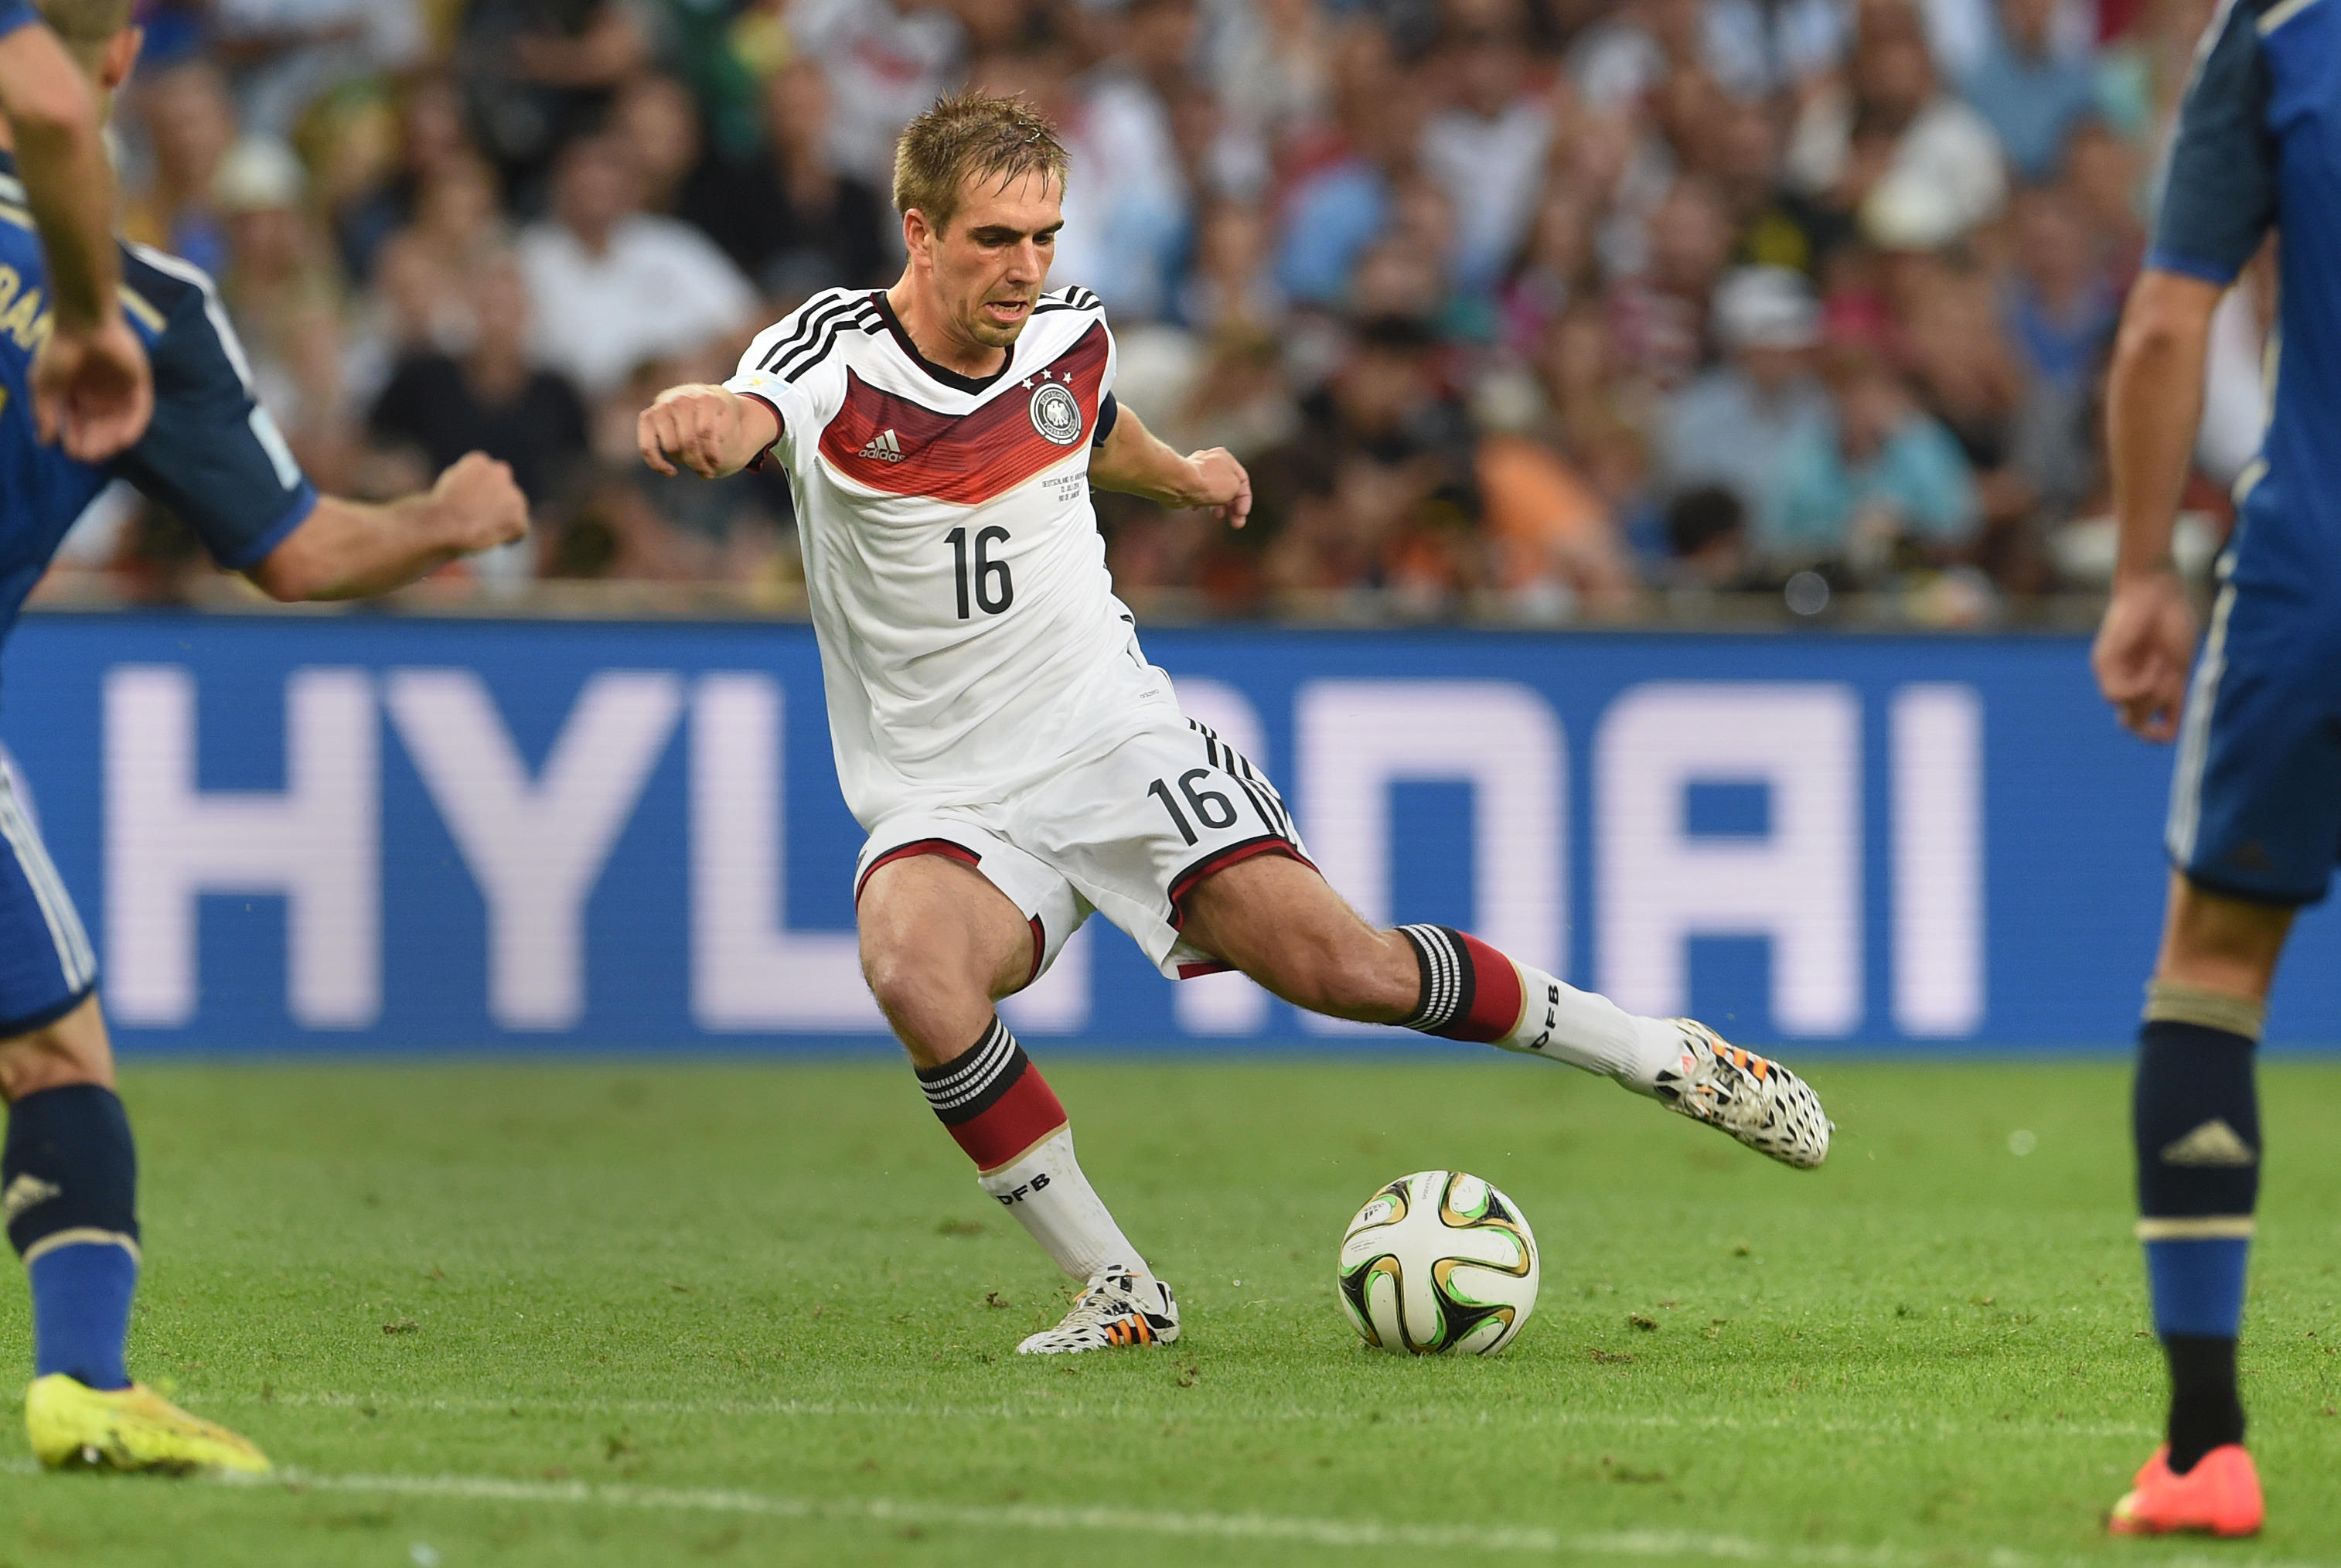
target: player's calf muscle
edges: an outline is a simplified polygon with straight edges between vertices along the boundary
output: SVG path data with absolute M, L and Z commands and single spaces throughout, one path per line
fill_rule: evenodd
M 0 1101 L 11 1103 L 44 1090 L 85 1084 L 111 1089 L 115 1082 L 109 1044 L 97 999 L 93 995 L 63 1017 L 41 1028 L 0 1042 Z

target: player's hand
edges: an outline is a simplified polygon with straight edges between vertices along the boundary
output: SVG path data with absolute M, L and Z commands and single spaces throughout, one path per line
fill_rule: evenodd
M 1252 494 L 1249 474 L 1240 462 L 1224 448 L 1215 447 L 1195 452 L 1188 459 L 1194 471 L 1193 505 L 1210 508 L 1213 514 L 1239 529 L 1244 526 L 1251 506 Z
M 671 477 L 678 473 L 678 464 L 705 478 L 719 478 L 742 470 L 779 434 L 772 413 L 764 404 L 714 385 L 689 385 L 668 388 L 638 418 L 638 448 L 650 468 Z
M 432 504 L 448 519 L 465 554 L 513 544 L 527 534 L 530 505 L 509 464 L 474 450 L 458 460 L 441 474 L 431 491 Z
M 2117 581 L 2091 652 L 2091 664 L 2101 690 L 2125 728 L 2150 741 L 2167 742 L 2177 734 L 2197 637 L 2196 619 L 2176 570 L 2166 568 Z
M 149 362 L 135 335 L 117 308 L 94 325 L 75 330 L 57 324 L 37 354 L 31 370 L 30 387 L 36 429 L 43 443 L 60 443 L 66 454 L 83 463 L 102 463 L 118 454 L 143 436 L 153 412 L 154 395 Z

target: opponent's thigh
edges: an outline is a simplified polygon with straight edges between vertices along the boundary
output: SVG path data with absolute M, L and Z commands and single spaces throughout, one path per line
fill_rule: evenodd
M 1411 1014 L 1420 1000 L 1420 964 L 1402 935 L 1375 928 L 1346 903 L 1314 868 L 1281 854 L 1254 856 L 1204 876 L 1186 895 L 1184 934 L 1190 944 L 1228 962 L 1280 997 L 1313 1011 L 1366 1022 L 1394 1022 Z
M 1031 924 L 1007 896 L 972 866 L 941 854 L 918 854 L 881 864 L 864 883 L 856 912 L 863 973 L 879 1004 L 917 1065 L 930 1067 L 950 1061 L 976 1043 L 991 1021 L 991 1002 L 1023 986 L 1034 968 Z
M 115 1069 L 99 1000 L 93 994 L 63 1016 L 36 1029 L 0 1041 L 0 1101 L 13 1103 L 31 1094 L 73 1084 L 90 1084 L 111 1089 L 115 1086 Z

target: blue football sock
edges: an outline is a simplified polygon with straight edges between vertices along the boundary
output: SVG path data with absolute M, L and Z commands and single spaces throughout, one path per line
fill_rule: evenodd
M 2170 1468 L 2183 1474 L 2211 1448 L 2242 1441 L 2246 1423 L 2236 1378 L 2236 1346 L 2240 1333 L 2259 1173 L 2261 1136 L 2254 1074 L 2255 1036 L 2209 1021 L 2248 1023 L 2243 1004 L 2157 985 L 2142 1031 L 2132 1114 L 2141 1217 L 2138 1231 L 2145 1249 L 2154 1322 L 2171 1369 L 2173 1394 L 2167 1428 Z
M 95 1388 L 125 1387 L 125 1346 L 139 1259 L 135 1211 L 135 1155 L 125 1112 L 112 1090 L 84 1083 L 31 1093 L 10 1105 L 5 1144 L 0 1144 L 0 1203 L 10 1242 L 25 1260 L 32 1296 L 36 1373 L 65 1373 Z
M 129 1385 L 125 1364 L 126 1336 L 139 1263 L 125 1247 L 115 1243 L 76 1243 L 55 1247 L 36 1257 L 27 1269 L 33 1301 L 35 1376 L 63 1372 L 94 1389 L 118 1389 Z
M 2145 1243 L 2151 1302 L 2157 1334 L 2234 1339 L 2239 1334 L 2250 1243 L 2242 1237 L 2187 1240 L 2150 1240 Z

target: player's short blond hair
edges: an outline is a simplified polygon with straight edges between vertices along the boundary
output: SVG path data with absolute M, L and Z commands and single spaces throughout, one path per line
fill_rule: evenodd
M 43 19 L 67 43 L 101 45 L 131 22 L 132 0 L 36 0 Z
M 1016 96 L 990 96 L 972 91 L 943 97 L 911 122 L 897 145 L 893 182 L 893 201 L 899 212 L 920 211 L 935 232 L 941 233 L 956 214 L 963 193 L 977 181 L 995 182 L 1001 189 L 1035 173 L 1053 177 L 1062 191 L 1070 161 L 1053 125 L 1026 100 Z

